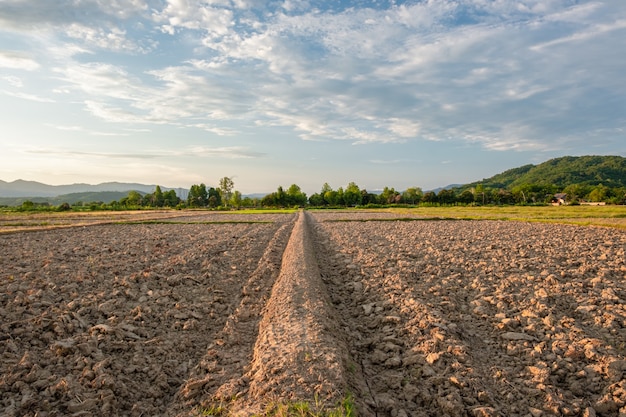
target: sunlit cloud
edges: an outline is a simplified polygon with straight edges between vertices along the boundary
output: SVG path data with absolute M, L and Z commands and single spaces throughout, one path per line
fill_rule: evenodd
M 237 146 L 225 147 L 213 147 L 200 146 L 192 148 L 189 152 L 184 152 L 185 155 L 204 157 L 216 157 L 232 159 L 242 159 L 261 158 L 267 155 L 265 153 L 253 151 L 246 147 Z
M 196 146 L 182 150 L 148 150 L 144 152 L 136 153 L 103 152 L 95 151 L 81 151 L 65 149 L 39 147 L 25 150 L 26 153 L 35 154 L 51 155 L 63 157 L 90 157 L 101 158 L 124 159 L 145 159 L 168 158 L 174 156 L 180 156 L 202 158 L 212 158 L 243 159 L 260 158 L 265 157 L 266 153 L 250 150 L 249 148 L 240 146 L 221 147 Z M 66 127 L 66 130 L 76 130 L 81 131 L 81 128 Z
M 19 69 L 28 71 L 32 71 L 36 70 L 40 68 L 40 64 L 34 59 L 23 53 L 12 51 L 6 51 L 0 50 L 0 68 Z
M 45 97 L 38 96 L 38 95 L 21 92 L 15 92 L 3 90 L 2 93 L 6 95 L 25 100 L 43 103 L 54 103 L 55 100 Z
M 25 151 L 26 153 L 35 154 L 40 154 L 48 156 L 52 156 L 70 158 L 80 157 L 81 158 L 87 157 L 113 159 L 152 159 L 162 157 L 162 155 L 147 153 L 123 153 L 101 152 L 78 151 L 74 150 L 67 150 L 48 148 L 39 148 L 37 149 L 30 149 Z

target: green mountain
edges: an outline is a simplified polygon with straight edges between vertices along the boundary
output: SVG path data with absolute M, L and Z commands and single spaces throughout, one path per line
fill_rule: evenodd
M 538 165 L 528 165 L 508 170 L 489 178 L 462 186 L 461 190 L 473 188 L 480 184 L 486 188 L 505 189 L 510 190 L 518 186 L 529 184 L 544 186 L 551 186 L 558 189 L 563 189 L 571 185 L 597 186 L 601 184 L 607 187 L 614 188 L 626 187 L 626 158 L 619 156 L 583 156 L 577 157 L 567 156 L 549 160 Z

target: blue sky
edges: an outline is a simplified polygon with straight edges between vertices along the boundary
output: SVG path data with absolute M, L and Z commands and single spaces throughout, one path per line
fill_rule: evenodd
M 241 193 L 272 192 L 279 185 L 297 184 L 308 193 L 317 192 L 326 181 L 335 189 L 352 181 L 372 191 L 387 186 L 402 190 L 413 185 L 428 189 L 453 183 L 466 183 L 488 177 L 507 169 L 566 155 L 626 155 L 626 1 L 552 0 L 307 1 L 211 0 L 0 0 L 0 180 L 26 179 L 56 184 L 126 181 L 185 187 L 201 182 L 215 186 L 221 177 L 230 176 Z

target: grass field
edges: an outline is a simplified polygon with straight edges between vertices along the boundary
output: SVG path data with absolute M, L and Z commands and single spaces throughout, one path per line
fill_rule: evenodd
M 470 220 L 502 220 L 569 224 L 587 226 L 600 226 L 626 229 L 626 206 L 519 206 L 485 207 L 448 206 L 444 207 L 395 208 L 383 210 L 396 214 L 400 217 L 407 216 L 415 216 L 427 218 L 444 218 Z

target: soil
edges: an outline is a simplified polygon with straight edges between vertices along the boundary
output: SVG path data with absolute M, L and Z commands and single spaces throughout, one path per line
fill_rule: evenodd
M 135 416 L 252 415 L 280 402 L 307 401 L 320 409 L 330 409 L 351 394 L 361 416 L 626 416 L 626 232 L 614 229 L 497 221 L 397 220 L 384 213 L 301 212 L 297 214 L 239 215 L 198 212 L 167 215 L 157 223 L 118 224 L 108 219 L 101 224 L 63 224 L 63 228 L 25 232 L 18 230 L 0 236 L 0 414 L 8 416 Z

